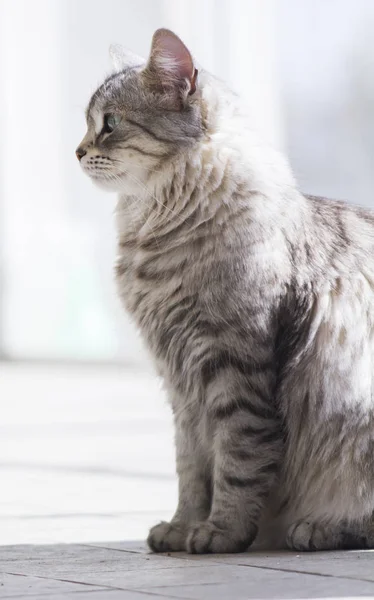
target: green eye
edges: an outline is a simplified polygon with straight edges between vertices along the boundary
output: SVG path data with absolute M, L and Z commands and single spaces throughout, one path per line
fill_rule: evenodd
M 106 133 L 110 133 L 117 127 L 121 120 L 120 116 L 116 114 L 108 114 L 104 115 L 104 124 L 103 131 Z

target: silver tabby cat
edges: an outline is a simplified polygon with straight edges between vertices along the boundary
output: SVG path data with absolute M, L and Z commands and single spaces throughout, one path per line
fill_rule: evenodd
M 179 503 L 171 523 L 159 523 L 149 533 L 148 544 L 155 551 L 186 550 L 191 553 L 244 551 L 252 544 L 307 550 L 374 547 L 374 215 L 368 211 L 300 193 L 285 160 L 256 137 L 237 97 L 208 73 L 197 70 L 188 50 L 176 35 L 162 28 L 154 34 L 148 62 L 116 47 L 111 50 L 117 69 L 92 96 L 87 111 L 88 132 L 76 152 L 83 170 L 99 185 L 118 191 L 118 290 L 125 306 L 140 329 L 167 390 L 175 420 Z

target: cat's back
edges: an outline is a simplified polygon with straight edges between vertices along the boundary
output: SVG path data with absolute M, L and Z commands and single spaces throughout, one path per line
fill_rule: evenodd
M 358 258 L 366 253 L 370 253 L 368 257 L 374 259 L 374 254 L 370 256 L 374 248 L 374 210 L 342 201 L 319 196 L 310 195 L 306 195 L 312 215 L 314 224 L 314 229 L 319 235 L 315 242 L 323 245 L 329 242 L 336 248 L 340 248 L 341 252 L 347 255 L 352 254 Z

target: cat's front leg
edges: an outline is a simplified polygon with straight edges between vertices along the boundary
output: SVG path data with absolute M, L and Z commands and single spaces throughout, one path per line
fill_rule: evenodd
M 220 381 L 216 380 L 207 394 L 207 410 L 211 423 L 214 456 L 213 479 L 213 494 L 211 511 L 207 520 L 197 524 L 191 528 L 187 541 L 187 550 L 191 553 L 221 553 L 245 551 L 255 538 L 257 533 L 257 526 L 266 498 L 275 482 L 283 446 L 282 431 L 272 404 L 271 394 L 273 389 L 274 376 L 268 363 L 255 367 L 256 373 L 251 374 L 239 373 L 237 369 L 227 370 L 218 376 Z
M 179 551 L 185 551 L 187 537 L 190 529 L 193 524 L 207 518 L 211 507 L 211 485 L 207 462 L 203 458 L 201 449 L 196 437 L 196 423 L 186 411 L 182 410 L 177 412 L 175 419 L 176 435 L 176 457 L 178 478 L 179 496 L 178 507 L 171 521 L 159 523 L 150 530 L 147 542 L 153 552 Z

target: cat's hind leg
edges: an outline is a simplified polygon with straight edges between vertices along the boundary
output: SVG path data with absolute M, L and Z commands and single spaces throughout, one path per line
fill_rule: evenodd
M 328 524 L 318 523 L 306 520 L 300 520 L 292 524 L 287 531 L 286 544 L 289 549 L 299 551 L 317 551 L 347 549 L 365 549 L 374 548 L 374 514 L 372 517 L 363 521 L 354 523 L 343 522 L 339 524 Z

